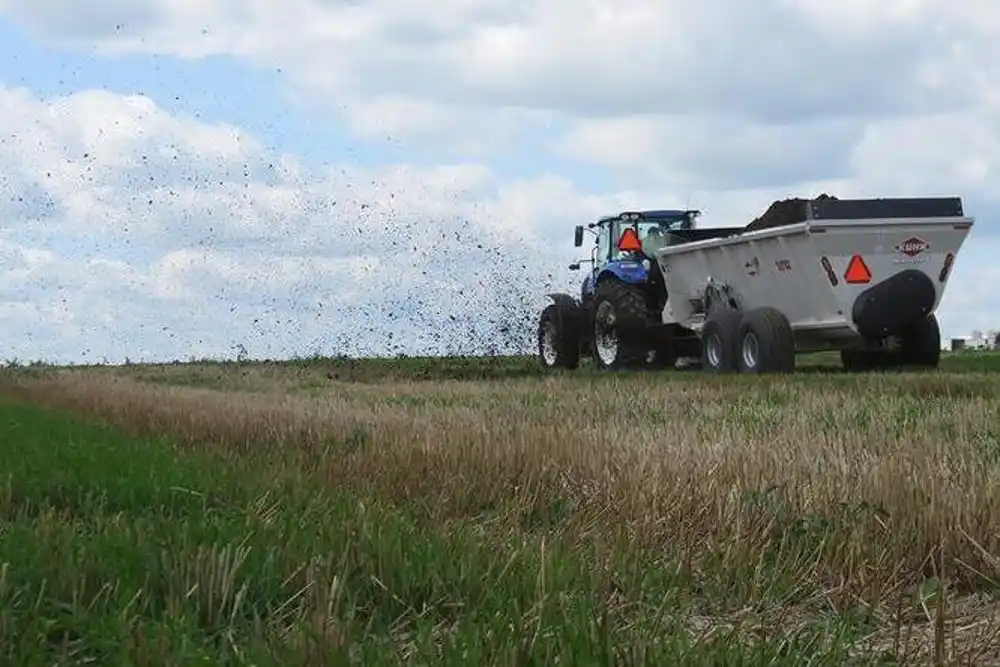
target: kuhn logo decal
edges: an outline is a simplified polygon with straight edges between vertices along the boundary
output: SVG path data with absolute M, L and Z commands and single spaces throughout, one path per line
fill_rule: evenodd
M 919 238 L 915 237 L 911 237 L 895 247 L 897 251 L 909 257 L 914 257 L 927 250 L 930 248 L 930 244 Z

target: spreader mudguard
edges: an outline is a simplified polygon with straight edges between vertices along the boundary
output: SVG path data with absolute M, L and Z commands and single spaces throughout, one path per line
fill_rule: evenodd
M 860 334 L 867 338 L 874 339 L 897 333 L 918 319 L 927 315 L 934 310 L 937 295 L 933 281 L 926 273 L 913 269 L 907 269 L 892 276 L 861 292 L 854 302 L 852 309 L 852 318 Z

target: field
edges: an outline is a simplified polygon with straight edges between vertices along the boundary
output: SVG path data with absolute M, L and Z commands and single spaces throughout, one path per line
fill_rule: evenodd
M 26 666 L 62 664 L 451 665 L 823 665 L 1000 664 L 1000 531 L 1000 355 L 947 354 L 938 373 L 850 375 L 835 370 L 828 357 L 809 359 L 794 377 L 707 377 L 697 372 L 542 375 L 529 360 L 335 360 L 68 368 L 25 366 L 0 370 L 0 663 Z

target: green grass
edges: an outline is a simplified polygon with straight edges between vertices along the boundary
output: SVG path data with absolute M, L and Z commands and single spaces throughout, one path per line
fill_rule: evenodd
M 424 526 L 403 509 L 340 493 L 305 477 L 291 484 L 274 478 L 266 456 L 249 455 L 237 462 L 215 455 L 127 437 L 55 412 L 5 401 L 0 404 L 0 518 L 0 662 L 27 667 L 58 664 L 147 665 L 295 664 L 592 665 L 620 664 L 749 665 L 847 664 L 847 649 L 869 629 L 864 613 L 829 615 L 820 604 L 797 620 L 767 615 L 776 609 L 808 608 L 814 591 L 801 590 L 795 583 L 794 566 L 808 567 L 809 545 L 778 544 L 770 561 L 739 566 L 722 551 L 716 568 L 691 573 L 668 554 L 643 553 L 608 536 L 564 544 L 556 531 L 543 529 L 560 517 L 526 517 L 535 529 L 493 535 L 471 523 Z M 756 606 L 735 610 L 730 602 L 753 599 Z

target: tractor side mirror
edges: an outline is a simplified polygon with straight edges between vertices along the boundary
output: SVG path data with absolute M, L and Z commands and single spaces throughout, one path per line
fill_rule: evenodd
M 575 226 L 574 243 L 575 247 L 579 247 L 583 245 L 584 233 L 584 229 L 582 225 Z
M 576 271 L 580 269 L 581 267 L 581 263 L 577 262 L 573 263 L 572 263 L 567 267 L 572 271 Z

